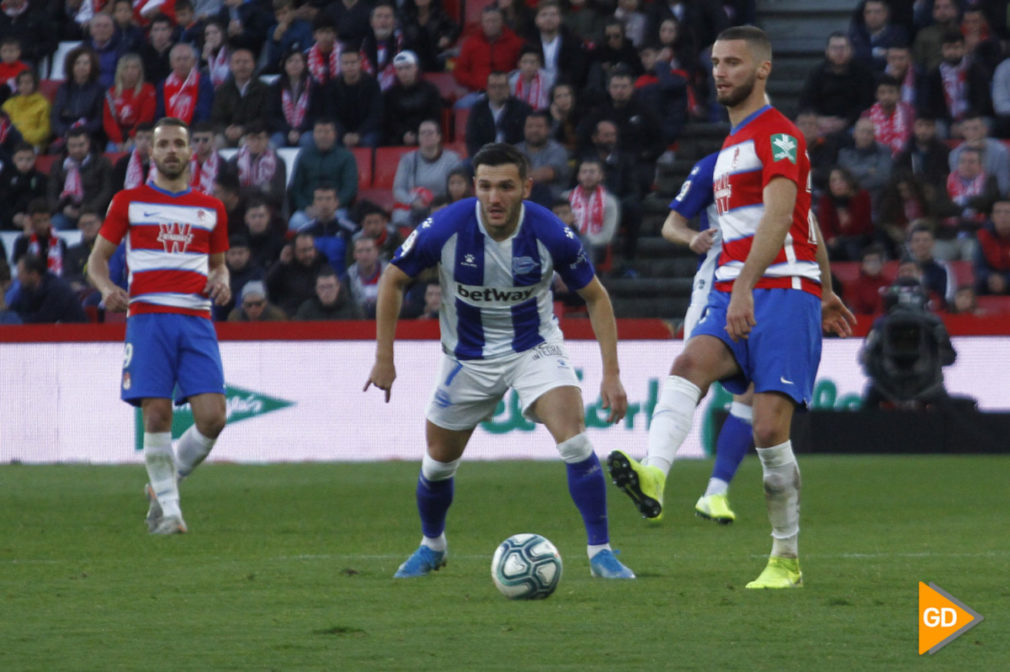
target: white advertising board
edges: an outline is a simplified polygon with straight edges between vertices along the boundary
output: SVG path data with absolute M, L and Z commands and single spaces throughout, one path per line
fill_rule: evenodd
M 229 423 L 210 459 L 233 462 L 419 460 L 423 450 L 423 419 L 441 352 L 436 341 L 402 341 L 396 349 L 398 375 L 389 404 L 378 389 L 361 392 L 373 359 L 374 343 L 363 341 L 225 341 L 221 348 L 228 387 Z M 122 345 L 115 343 L 0 343 L 0 462 L 50 463 L 57 462 L 124 463 L 141 461 L 136 410 L 118 400 Z M 684 344 L 680 341 L 625 341 L 620 344 L 622 377 L 631 406 L 627 418 L 616 426 L 605 425 L 606 412 L 598 407 L 599 356 L 595 341 L 569 341 L 567 346 L 577 369 L 584 371 L 583 389 L 589 435 L 601 457 L 617 447 L 644 455 L 647 439 L 647 423 L 661 381 Z M 959 361 L 946 370 L 947 387 L 952 393 L 976 397 L 982 410 L 1010 410 L 1010 337 L 967 337 L 954 339 Z M 467 459 L 557 459 L 553 443 L 546 430 L 523 420 L 516 406 L 516 397 L 509 395 L 492 419 L 478 428 L 467 451 Z M 826 340 L 813 403 L 814 408 L 855 407 L 866 381 L 855 359 L 862 340 Z M 726 402 L 726 395 L 708 394 L 680 456 L 703 456 L 712 404 Z

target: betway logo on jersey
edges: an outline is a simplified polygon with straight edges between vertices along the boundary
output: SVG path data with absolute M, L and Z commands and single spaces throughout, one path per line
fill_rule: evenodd
M 459 284 L 456 290 L 457 295 L 465 301 L 478 306 L 492 306 L 507 307 L 517 305 L 530 299 L 535 292 L 536 286 L 522 287 L 509 287 L 505 288 L 467 285 Z
M 191 230 L 191 224 L 178 222 L 163 222 L 158 225 L 160 230 L 158 235 L 157 240 L 163 244 L 165 252 L 172 253 L 184 253 L 193 239 L 193 234 Z

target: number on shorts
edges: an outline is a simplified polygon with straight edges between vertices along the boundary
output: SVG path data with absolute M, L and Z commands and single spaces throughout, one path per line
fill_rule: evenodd
M 128 368 L 132 360 L 133 352 L 133 347 L 132 343 L 126 343 L 124 350 L 124 356 L 123 367 L 124 369 Z

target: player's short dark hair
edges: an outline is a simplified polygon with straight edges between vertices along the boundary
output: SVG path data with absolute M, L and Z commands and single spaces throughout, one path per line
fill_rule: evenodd
M 488 143 L 481 148 L 472 159 L 472 163 L 475 175 L 480 165 L 485 165 L 494 167 L 511 164 L 518 168 L 520 179 L 525 183 L 528 172 L 528 163 L 525 155 L 513 146 L 506 143 Z
M 40 255 L 32 254 L 26 254 L 19 259 L 24 265 L 24 269 L 28 272 L 36 273 L 43 276 L 48 272 L 48 267 L 47 260 L 43 259 Z
M 40 197 L 31 200 L 28 204 L 27 209 L 27 213 L 28 215 L 44 213 L 47 214 L 51 214 L 51 210 L 46 199 Z
M 168 128 L 180 128 L 184 130 L 187 136 L 187 141 L 190 136 L 190 130 L 188 125 L 182 120 L 175 117 L 163 117 L 154 124 L 153 130 L 157 132 L 157 129 L 165 127 Z
M 722 31 L 715 41 L 724 41 L 741 40 L 746 42 L 759 61 L 766 60 L 770 61 L 772 57 L 772 46 L 770 40 L 764 30 L 752 25 L 744 25 L 740 26 L 734 26 Z M 845 34 L 841 32 L 841 36 L 848 38 Z

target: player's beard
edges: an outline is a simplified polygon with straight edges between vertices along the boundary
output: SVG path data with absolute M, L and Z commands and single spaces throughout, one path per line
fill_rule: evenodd
M 737 106 L 747 99 L 751 95 L 757 80 L 755 71 L 745 83 L 737 87 L 731 88 L 727 93 L 721 94 L 717 94 L 717 102 L 722 105 L 728 108 L 732 108 Z
M 174 166 L 170 167 L 166 160 L 154 160 L 156 166 L 160 175 L 169 180 L 175 180 L 180 178 L 188 168 L 188 162 L 182 160 L 177 158 Z

